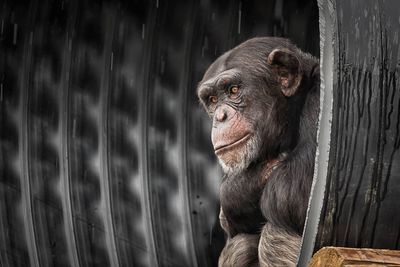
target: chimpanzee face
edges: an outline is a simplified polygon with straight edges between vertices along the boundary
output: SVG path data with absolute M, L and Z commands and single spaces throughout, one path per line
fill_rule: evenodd
M 199 89 L 198 94 L 205 108 L 212 119 L 212 127 L 211 138 L 214 148 L 215 153 L 218 157 L 219 161 L 225 172 L 240 171 L 247 167 L 252 160 L 257 156 L 261 137 L 257 134 L 256 127 L 256 117 L 261 114 L 254 114 L 254 117 L 249 116 L 245 116 L 251 104 L 245 92 L 251 88 L 245 88 L 245 82 L 242 78 L 242 72 L 237 68 L 222 71 L 204 82 Z
M 198 87 L 198 97 L 212 120 L 212 127 L 211 138 L 215 152 L 225 173 L 238 173 L 245 169 L 254 161 L 262 161 L 269 157 L 274 157 L 278 152 L 282 137 L 285 131 L 287 122 L 287 98 L 294 94 L 301 81 L 301 77 L 298 73 L 299 64 L 297 59 L 293 53 L 287 50 L 278 49 L 265 53 L 263 58 L 258 52 L 254 57 L 241 53 L 239 46 L 239 51 L 228 52 L 215 61 L 207 71 Z

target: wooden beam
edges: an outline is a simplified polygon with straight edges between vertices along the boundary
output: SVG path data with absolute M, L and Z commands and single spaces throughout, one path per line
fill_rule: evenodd
M 309 267 L 321 267 L 325 266 L 330 267 L 343 266 L 369 266 L 367 267 L 376 266 L 400 266 L 400 250 L 373 249 L 367 248 L 356 248 L 334 247 L 324 247 L 314 254 L 313 258 L 311 260 Z

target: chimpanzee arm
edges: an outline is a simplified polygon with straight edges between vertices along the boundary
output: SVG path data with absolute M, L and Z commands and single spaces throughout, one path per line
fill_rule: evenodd
M 223 250 L 220 255 L 219 260 L 218 267 L 224 267 L 258 267 L 259 263 L 258 253 L 259 241 L 260 235 L 243 234 L 239 234 L 234 237 L 228 239 L 226 244 Z
M 300 249 L 301 237 L 305 221 L 309 195 L 313 176 L 316 144 L 316 126 L 318 114 L 318 99 L 319 95 L 318 91 L 311 92 L 307 99 L 300 123 L 300 134 L 299 141 L 297 145 L 271 174 L 267 179 L 261 198 L 260 205 L 261 210 L 267 222 L 263 228 L 261 235 L 259 247 L 259 252 L 260 266 L 295 266 L 298 254 Z
M 263 267 L 292 266 L 296 265 L 297 258 L 300 248 L 301 238 L 298 234 L 291 232 L 267 222 L 264 226 L 261 235 L 259 243 L 258 251 L 259 255 L 259 264 Z
M 307 97 L 302 114 L 299 126 L 299 140 L 296 146 L 278 166 L 267 179 L 260 201 L 260 207 L 265 219 L 274 225 L 278 225 L 282 228 L 295 233 L 302 235 L 306 214 L 311 186 L 313 177 L 316 145 L 316 132 L 319 109 L 319 90 L 312 88 Z M 318 83 L 314 85 L 317 87 Z

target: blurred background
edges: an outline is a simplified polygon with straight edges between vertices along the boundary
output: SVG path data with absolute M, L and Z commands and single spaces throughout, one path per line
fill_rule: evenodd
M 269 0 L 229 1 L 193 0 L 189 1 L 145 0 L 120 1 L 58 0 L 0 0 L 0 266 L 215 266 L 225 238 L 218 222 L 218 194 L 221 172 L 216 163 L 209 136 L 210 120 L 201 109 L 195 94 L 196 86 L 209 64 L 223 52 L 254 36 L 287 36 L 302 49 L 319 57 L 319 24 L 317 0 Z

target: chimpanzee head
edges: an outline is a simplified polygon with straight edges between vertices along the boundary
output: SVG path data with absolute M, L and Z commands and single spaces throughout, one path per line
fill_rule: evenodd
M 222 55 L 208 69 L 198 87 L 197 93 L 200 100 L 212 120 L 212 130 L 211 137 L 215 152 L 225 173 L 238 173 L 247 168 L 250 164 L 276 158 L 292 143 L 292 134 L 288 133 L 290 117 L 299 117 L 299 114 L 290 114 L 289 99 L 296 95 L 302 81 L 301 53 L 288 39 L 264 37 L 266 38 L 255 38 L 247 41 Z

